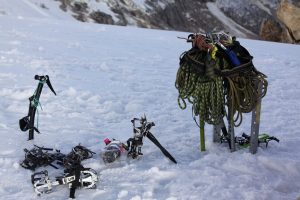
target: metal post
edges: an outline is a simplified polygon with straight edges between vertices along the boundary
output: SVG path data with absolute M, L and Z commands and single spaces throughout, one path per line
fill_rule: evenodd
M 221 126 L 221 122 L 220 124 L 214 125 L 213 128 L 213 142 L 216 143 L 220 143 L 220 138 Z
M 222 129 L 223 136 L 227 137 L 228 134 L 225 126 L 224 119 L 222 118 L 219 124 L 213 126 L 213 142 L 218 143 L 222 142 L 221 141 L 221 131 Z
M 250 147 L 249 149 L 252 154 L 254 154 L 257 152 L 258 144 L 259 127 L 260 123 L 261 104 L 261 98 L 259 98 L 255 107 L 252 111 L 252 117 L 251 128 L 250 143 Z M 258 96 L 261 97 L 262 89 L 262 85 L 261 81 L 258 85 Z
M 230 142 L 231 152 L 237 151 L 236 150 L 235 141 L 234 124 L 234 119 L 233 121 L 234 115 L 231 110 L 232 110 L 232 104 L 231 99 L 229 99 L 228 112 L 228 133 L 230 136 Z

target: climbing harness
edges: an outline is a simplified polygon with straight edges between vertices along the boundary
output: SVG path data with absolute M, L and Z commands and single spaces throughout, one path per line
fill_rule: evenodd
M 97 173 L 93 169 L 89 168 L 85 168 L 81 163 L 83 160 L 91 158 L 95 153 L 87 148 L 79 144 L 79 145 L 73 147 L 71 152 L 67 154 L 62 153 L 58 150 L 50 148 L 40 147 L 36 145 L 30 150 L 24 149 L 25 153 L 25 159 L 19 164 L 23 167 L 27 169 L 34 170 L 39 167 L 45 167 L 49 165 L 57 169 L 59 168 L 52 163 L 56 161 L 56 165 L 63 166 L 64 171 L 64 175 L 56 177 L 54 181 L 50 180 L 48 176 L 48 171 L 46 170 L 39 172 L 33 173 L 31 177 L 32 183 L 36 193 L 39 195 L 51 192 L 52 186 L 69 184 L 70 190 L 70 198 L 75 198 L 75 192 L 78 187 L 80 187 L 92 189 L 96 188 L 96 183 L 98 179 Z

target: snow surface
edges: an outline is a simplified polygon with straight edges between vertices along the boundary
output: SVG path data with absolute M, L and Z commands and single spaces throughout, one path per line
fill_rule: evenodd
M 58 20 L 70 20 L 74 21 L 74 19 L 71 15 L 70 11 L 66 12 L 63 12 L 59 7 L 60 3 L 58 1 L 46 0 L 0 0 L 0 15 L 17 16 L 20 18 L 26 17 L 27 18 L 44 18 L 48 19 L 50 18 Z
M 83 162 L 84 166 L 94 168 L 99 174 L 100 181 L 96 190 L 76 190 L 76 199 L 137 200 L 213 200 L 217 199 L 246 200 L 268 199 L 277 200 L 294 200 L 300 197 L 300 159 L 299 112 L 300 46 L 241 39 L 240 42 L 254 55 L 254 63 L 258 69 L 268 75 L 269 84 L 267 96 L 263 99 L 260 130 L 280 138 L 280 143 L 271 142 L 268 148 L 259 148 L 258 153 L 252 156 L 246 148 L 230 154 L 227 145 L 212 143 L 212 127 L 206 124 L 206 138 L 207 152 L 199 152 L 199 131 L 191 116 L 191 107 L 184 111 L 180 110 L 177 104 L 177 92 L 174 85 L 180 54 L 191 47 L 176 36 L 185 36 L 189 33 L 152 30 L 66 21 L 33 14 L 31 6 L 24 7 L 22 17 L 11 15 L 0 15 L 0 138 L 0 199 L 10 200 L 37 199 L 68 199 L 68 186 L 57 186 L 52 193 L 37 197 L 33 190 L 30 178 L 32 172 L 19 166 L 19 162 L 24 159 L 24 148 L 32 149 L 33 144 L 60 149 L 64 153 L 70 152 L 72 147 L 80 143 L 98 153 L 95 157 Z M 155 122 L 152 132 L 177 160 L 177 166 L 169 161 L 149 140 L 145 139 L 143 149 L 144 156 L 137 160 L 128 160 L 124 158 L 112 165 L 104 165 L 99 156 L 104 147 L 103 138 L 108 137 L 125 141 L 132 136 L 131 118 L 141 116 L 145 113 L 149 121 Z M 35 135 L 34 141 L 27 141 L 28 134 L 19 130 L 18 120 L 28 113 L 28 99 L 34 92 L 38 82 L 33 79 L 35 74 L 48 74 L 58 96 L 53 95 L 46 85 L 41 96 L 42 109 L 39 113 L 39 128 L 42 133 Z M 246 114 L 242 127 L 236 128 L 236 135 L 250 131 L 250 114 Z M 48 167 L 51 179 L 63 171 Z

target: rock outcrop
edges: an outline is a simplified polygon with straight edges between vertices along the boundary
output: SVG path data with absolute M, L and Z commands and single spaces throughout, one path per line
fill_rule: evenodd
M 300 42 L 300 5 L 299 0 L 283 0 L 283 3 L 278 0 L 258 0 L 254 1 L 242 0 L 204 0 L 200 1 L 188 0 L 144 0 L 143 3 L 131 0 L 93 0 L 97 3 L 107 8 L 103 10 L 91 7 L 90 1 L 78 0 L 56 0 L 61 2 L 60 8 L 65 11 L 71 11 L 74 18 L 83 22 L 92 21 L 96 23 L 120 25 L 125 26 L 135 26 L 147 28 L 174 30 L 189 32 L 203 32 L 215 30 L 224 30 L 234 34 L 238 37 L 243 37 L 273 41 L 293 43 Z
M 299 43 L 300 41 L 300 7 L 297 7 L 290 3 L 286 0 L 283 0 L 278 8 L 277 13 L 277 15 L 279 19 L 284 25 L 289 35 L 295 43 Z
M 287 28 L 278 21 L 275 19 L 268 19 L 264 21 L 263 21 L 261 25 L 260 35 L 260 39 L 268 41 L 280 42 L 289 43 L 295 43 L 294 39 L 291 36 Z

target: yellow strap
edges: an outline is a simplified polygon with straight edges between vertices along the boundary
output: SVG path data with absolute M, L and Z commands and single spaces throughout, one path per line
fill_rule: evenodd
M 218 49 L 215 45 L 214 45 L 211 52 L 211 57 L 212 59 L 216 59 L 216 53 Z

